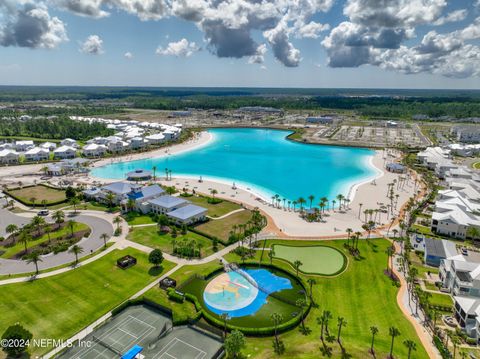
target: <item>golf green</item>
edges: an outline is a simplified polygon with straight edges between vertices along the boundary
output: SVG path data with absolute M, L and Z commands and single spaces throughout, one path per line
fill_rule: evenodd
M 293 266 L 294 262 L 298 260 L 302 262 L 299 268 L 300 271 L 306 274 L 331 275 L 337 274 L 344 270 L 346 266 L 346 257 L 338 250 L 332 247 L 319 245 L 317 246 L 300 246 L 278 245 L 273 245 L 274 257 L 288 261 Z

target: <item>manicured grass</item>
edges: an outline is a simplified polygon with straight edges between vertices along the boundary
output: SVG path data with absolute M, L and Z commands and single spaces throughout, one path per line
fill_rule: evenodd
M 302 272 L 309 274 L 332 275 L 340 273 L 346 267 L 346 257 L 341 252 L 334 248 L 326 246 L 300 246 L 278 245 L 274 245 L 273 249 L 276 257 L 288 261 L 294 267 L 294 262 L 298 260 L 302 262 L 299 268 Z
M 133 228 L 128 235 L 128 239 L 152 248 L 157 248 L 167 253 L 171 254 L 173 250 L 172 240 L 174 239 L 171 234 L 172 233 L 162 234 L 158 233 L 157 226 L 148 226 L 146 227 L 141 227 Z M 211 240 L 198 234 L 188 231 L 186 235 L 182 235 L 180 231 L 177 231 L 178 235 L 175 239 L 178 243 L 185 239 L 193 239 L 202 244 L 203 246 L 201 254 L 204 257 L 214 253 Z M 223 248 L 219 242 L 218 249 Z
M 37 206 L 42 204 L 42 200 L 46 200 L 47 204 L 52 203 L 56 203 L 60 201 L 66 200 L 65 191 L 48 187 L 46 186 L 39 185 L 35 186 L 16 189 L 7 191 L 14 196 L 29 204 L 33 204 L 31 200 L 33 198 L 35 198 L 35 203 Z
M 131 211 L 123 216 L 129 225 L 135 225 L 152 224 L 156 223 L 152 218 L 151 216 Z
M 348 324 L 342 331 L 342 341 L 347 353 L 351 354 L 353 358 L 367 358 L 371 357 L 368 351 L 371 341 L 370 326 L 377 326 L 379 330 L 375 340 L 376 358 L 387 358 L 390 346 L 389 327 L 394 326 L 399 329 L 401 335 L 395 339 L 394 354 L 396 358 L 407 358 L 407 351 L 402 342 L 408 339 L 414 340 L 417 348 L 412 357 L 417 359 L 428 357 L 416 334 L 412 325 L 402 313 L 397 305 L 396 298 L 398 289 L 384 273 L 386 260 L 386 248 L 390 245 L 388 241 L 381 239 L 376 239 L 369 242 L 361 240 L 359 244 L 361 258 L 356 260 L 349 256 L 349 265 L 345 272 L 335 277 L 315 278 L 317 284 L 313 287 L 314 299 L 318 307 L 312 309 L 306 320 L 306 326 L 312 330 L 311 334 L 304 336 L 296 329 L 280 335 L 286 347 L 285 358 L 317 358 L 322 357 L 320 350 L 320 325 L 316 322 L 323 310 L 330 310 L 333 318 L 330 325 L 332 334 L 336 334 L 337 317 L 344 317 Z M 246 357 L 255 358 L 276 358 L 272 348 L 272 338 L 247 338 L 247 348 L 242 352 Z M 320 243 L 342 250 L 344 241 L 323 241 Z M 341 358 L 340 348 L 336 342 L 328 345 L 333 349 L 332 358 Z M 273 263 L 292 272 L 290 265 L 283 261 L 274 259 Z M 225 257 L 229 260 L 240 262 L 239 257 L 234 254 L 230 254 Z M 275 243 L 282 244 L 292 244 L 296 241 L 269 241 L 269 244 Z M 300 275 L 306 281 L 309 277 L 305 275 Z M 260 258 L 260 250 L 255 257 Z M 269 262 L 265 254 L 264 261 Z M 316 242 L 308 241 L 309 245 Z
M 23 251 L 25 249 L 25 245 L 21 242 L 17 242 L 14 246 L 8 247 L 4 247 L 0 246 L 0 250 L 5 252 L 0 257 L 3 258 L 10 258 L 19 252 Z M 64 226 L 64 227 L 50 233 L 50 239 L 54 239 L 63 236 L 67 234 L 69 235 L 71 234 L 71 230 L 69 226 Z M 41 237 L 34 239 L 27 244 L 28 248 L 39 245 L 49 240 L 48 234 L 41 235 Z M 88 230 L 89 228 L 85 223 L 74 222 L 73 233 L 81 231 Z M 51 226 L 54 228 L 54 225 Z
M 430 304 L 434 306 L 438 305 L 439 306 L 452 307 L 453 305 L 453 301 L 450 295 L 447 294 L 437 293 L 428 292 L 431 296 L 429 300 Z
M 82 210 L 91 210 L 102 211 L 111 213 L 116 212 L 117 212 L 121 209 L 118 207 L 114 207 L 110 208 L 103 204 L 98 202 L 90 201 L 89 202 L 79 203 L 81 204 L 77 205 L 77 209 Z M 65 210 L 69 210 L 73 209 L 73 206 L 69 206 L 64 208 Z
M 252 214 L 250 210 L 244 210 L 233 214 L 221 219 L 214 219 L 200 225 L 195 228 L 200 231 L 213 237 L 215 237 L 224 241 L 228 241 L 230 232 L 234 225 L 244 224 L 248 222 L 251 218 Z
M 32 332 L 35 338 L 67 339 L 127 299 L 152 281 L 162 273 L 174 267 L 173 263 L 164 261 L 160 269 L 154 270 L 148 262 L 147 254 L 134 249 L 130 248 L 123 250 L 115 250 L 96 261 L 69 272 L 55 276 L 30 282 L 1 286 L 2 298 L 0 305 L 2 316 L 0 323 L 0 333 L 4 332 L 8 326 L 18 322 Z M 116 259 L 128 254 L 137 258 L 137 265 L 125 270 L 119 269 L 116 265 Z M 48 348 L 32 348 L 32 354 L 37 355 L 47 352 Z
M 216 204 L 212 204 L 208 203 L 208 198 L 201 196 L 192 196 L 185 199 L 193 203 L 208 209 L 207 215 L 211 217 L 220 217 L 232 211 L 242 208 L 240 205 L 226 200 L 222 200 L 221 202 Z

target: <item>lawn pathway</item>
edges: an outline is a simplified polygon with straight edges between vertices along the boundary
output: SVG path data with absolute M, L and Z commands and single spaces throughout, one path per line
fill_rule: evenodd
M 217 220 L 225 218 L 233 214 L 244 211 L 246 210 L 243 208 L 239 208 L 241 209 L 234 210 L 219 217 L 215 217 L 207 216 L 206 217 L 213 220 Z

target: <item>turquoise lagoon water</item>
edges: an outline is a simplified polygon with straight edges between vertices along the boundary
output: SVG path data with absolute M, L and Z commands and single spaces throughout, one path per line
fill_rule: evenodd
M 268 296 L 272 293 L 279 292 L 286 289 L 291 289 L 292 285 L 290 279 L 276 275 L 266 269 L 244 269 L 242 270 L 264 290 L 258 290 L 240 274 L 236 272 L 229 272 L 224 275 L 229 275 L 229 280 L 233 286 L 238 286 L 236 292 L 226 290 L 209 293 L 206 289 L 204 293 L 204 302 L 209 310 L 219 315 L 227 313 L 230 318 L 241 317 L 254 314 L 266 304 Z
M 163 176 L 166 167 L 172 171 L 172 176 L 181 175 L 198 178 L 218 180 L 231 184 L 235 182 L 237 186 L 248 188 L 267 199 L 276 194 L 293 201 L 301 197 L 306 198 L 310 195 L 315 195 L 315 203 L 323 196 L 333 199 L 338 194 L 348 195 L 352 185 L 375 177 L 377 170 L 369 163 L 369 159 L 374 155 L 374 151 L 362 148 L 304 144 L 287 140 L 288 131 L 264 129 L 216 129 L 208 130 L 215 138 L 204 146 L 187 152 L 160 158 L 151 158 L 134 161 L 113 163 L 93 170 L 92 175 L 99 178 L 124 179 L 127 172 L 140 168 L 151 170 L 153 166 L 157 166 L 157 176 Z

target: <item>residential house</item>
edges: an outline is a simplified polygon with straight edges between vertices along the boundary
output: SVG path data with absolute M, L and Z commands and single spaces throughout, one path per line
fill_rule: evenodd
M 440 239 L 434 239 L 426 237 L 424 241 L 425 242 L 424 253 L 424 259 L 426 264 L 431 266 L 438 267 L 440 266 L 441 261 L 447 258 L 452 257 L 458 254 L 455 243 L 451 241 Z
M 65 146 L 77 148 L 79 147 L 76 140 L 68 138 L 67 138 L 63 140 L 59 143 L 63 146 Z
M 3 149 L 5 150 L 0 150 L 0 163 L 3 164 L 15 164 L 19 162 L 19 156 L 18 152 L 15 151 L 10 149 Z
M 27 161 L 34 161 L 36 162 L 41 161 L 45 161 L 49 160 L 50 156 L 50 151 L 46 149 L 38 147 L 35 147 L 28 150 L 24 153 L 26 162 Z
M 25 140 L 21 141 L 16 141 L 15 144 L 15 150 L 19 152 L 24 152 L 34 147 L 35 145 L 33 141 L 29 140 Z
M 50 142 L 46 142 L 39 145 L 40 148 L 45 149 L 49 151 L 54 151 L 57 147 L 56 143 Z
M 181 197 L 176 197 L 168 195 L 164 195 L 149 201 L 151 207 L 151 211 L 157 214 L 166 214 L 169 212 L 177 210 L 177 209 L 190 203 L 190 202 Z
M 99 157 L 104 156 L 107 151 L 107 147 L 106 146 L 101 144 L 92 143 L 84 146 L 82 150 L 83 155 L 87 157 Z
M 53 151 L 54 153 L 54 158 L 57 159 L 68 159 L 75 158 L 77 153 L 77 150 L 73 147 L 65 145 L 63 145 Z

